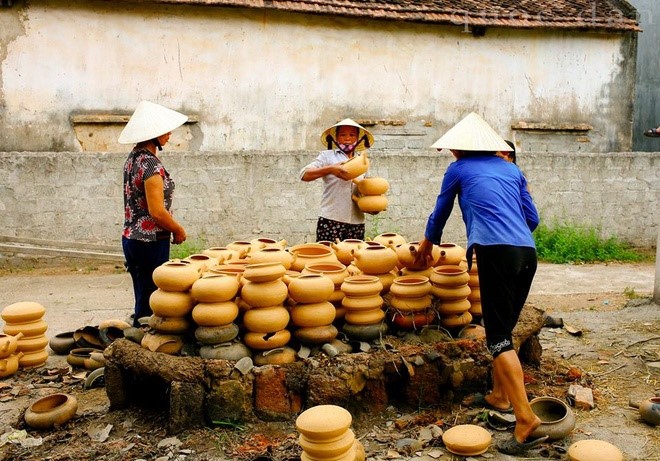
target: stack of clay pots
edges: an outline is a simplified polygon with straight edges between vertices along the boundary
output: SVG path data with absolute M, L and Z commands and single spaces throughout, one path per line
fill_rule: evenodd
M 377 339 L 386 333 L 388 327 L 384 321 L 385 314 L 382 308 L 384 301 L 380 294 L 383 288 L 379 278 L 374 275 L 366 274 L 346 277 L 340 288 L 345 295 L 342 301 L 342 306 L 346 309 L 345 320 L 342 330 L 349 338 L 364 341 L 369 341 Z
M 396 233 L 392 232 L 386 232 L 379 235 L 373 238 L 373 241 L 387 247 L 391 248 L 396 251 L 397 246 L 404 244 L 407 242 L 406 238 Z
M 397 254 L 394 249 L 387 247 L 376 242 L 365 242 L 365 245 L 353 251 L 354 260 L 353 263 L 359 270 L 361 274 L 377 276 L 383 286 L 381 294 L 385 294 L 389 291 L 394 279 L 397 275 L 396 271 L 398 260 Z
M 469 311 L 473 318 L 479 318 L 482 316 L 482 312 L 480 290 L 476 256 L 475 254 L 472 258 L 472 263 L 469 272 L 469 278 L 468 285 L 471 289 L 471 293 L 468 297 L 468 301 L 470 301 L 470 307 Z
M 333 250 L 339 262 L 346 266 L 348 275 L 360 275 L 361 271 L 354 265 L 354 252 L 366 245 L 365 241 L 357 239 L 346 239 L 342 241 L 337 240 L 337 243 L 330 243 L 330 246 Z
M 471 291 L 468 285 L 469 277 L 467 270 L 456 265 L 445 265 L 434 267 L 430 278 L 432 285 L 431 294 L 439 300 L 436 309 L 441 318 L 440 321 L 441 325 L 448 328 L 456 328 L 464 326 L 470 323 L 472 319 L 472 315 L 468 312 L 470 308 L 470 303 L 467 298 Z
M 241 343 L 232 341 L 238 336 L 239 328 L 235 321 L 239 313 L 238 305 L 234 301 L 239 289 L 239 282 L 236 276 L 217 273 L 210 271 L 193 283 L 191 290 L 191 294 L 196 303 L 192 310 L 192 318 L 197 326 L 194 333 L 196 339 L 201 345 L 199 355 L 204 358 L 236 360 L 250 355 L 250 351 Z
M 153 280 L 158 288 L 150 297 L 150 304 L 153 314 L 149 319 L 150 330 L 142 337 L 141 346 L 153 352 L 162 352 L 174 355 L 179 354 L 184 342 L 184 335 L 193 330 L 194 324 L 190 318 L 190 314 L 195 304 L 195 300 L 190 292 L 193 285 L 200 277 L 200 270 L 198 265 L 185 261 L 172 260 L 164 263 L 153 271 Z
M 389 189 L 389 184 L 384 178 L 370 177 L 371 178 L 357 179 L 354 180 L 359 194 L 354 194 L 353 199 L 357 204 L 358 208 L 365 213 L 376 213 L 387 210 L 388 204 L 388 200 L 385 194 Z
M 420 243 L 419 241 L 413 241 L 413 242 L 397 244 L 394 248 L 398 259 L 398 266 L 400 269 L 400 275 L 410 275 L 421 276 L 429 278 L 431 277 L 432 270 L 440 255 L 440 251 L 438 245 L 433 245 L 431 255 L 432 257 L 425 267 L 420 267 L 415 265 L 415 259 Z
M 206 249 L 202 251 L 202 255 L 203 254 L 210 256 L 214 258 L 218 261 L 218 264 L 222 264 L 226 261 L 234 259 L 239 259 L 239 252 L 235 250 L 228 248 L 225 246 L 215 246 Z
M 45 335 L 48 325 L 43 319 L 46 309 L 41 304 L 34 302 L 18 302 L 5 307 L 0 314 L 2 318 L 6 323 L 3 330 L 5 335 L 14 336 L 16 343 L 15 351 L 0 363 L 6 369 L 13 369 L 16 364 L 21 368 L 28 368 L 42 366 L 46 361 L 49 355 L 45 348 L 48 344 L 48 339 Z
M 351 429 L 352 417 L 348 411 L 341 407 L 333 405 L 320 405 L 307 409 L 296 418 L 296 427 L 300 435 L 298 440 L 303 451 L 301 455 L 301 461 L 365 461 L 365 455 L 364 448 Z
M 243 337 L 243 342 L 251 349 L 261 352 L 284 347 L 291 340 L 291 333 L 286 329 L 291 318 L 288 311 L 283 304 L 288 295 L 288 288 L 283 280 L 286 270 L 284 266 L 277 262 L 268 262 L 266 263 L 250 264 L 245 267 L 242 277 L 245 281 L 241 289 L 241 301 L 247 309 L 243 315 L 242 322 L 246 332 Z
M 339 261 L 333 248 L 317 243 L 306 243 L 304 244 L 295 245 L 288 250 L 295 256 L 295 258 L 290 267 L 291 270 L 301 272 L 307 264 L 314 263 L 328 262 L 335 263 Z
M 198 272 L 202 274 L 206 273 L 211 267 L 217 266 L 221 261 L 217 258 L 207 254 L 201 253 L 199 254 L 194 254 L 190 255 L 182 260 L 189 262 L 193 267 L 197 268 Z
M 432 286 L 428 277 L 415 275 L 408 275 L 395 278 L 390 290 L 389 300 L 391 322 L 398 327 L 405 330 L 416 330 L 433 322 L 436 317 L 435 311 L 431 308 L 433 301 L 430 294 Z
M 322 274 L 330 278 L 334 285 L 334 291 L 327 300 L 335 306 L 335 325 L 343 321 L 346 311 L 341 302 L 344 297 L 344 294 L 341 290 L 341 285 L 346 277 L 349 275 L 346 266 L 341 263 L 308 263 L 302 271 L 302 274 Z
M 303 344 L 312 345 L 320 345 L 331 341 L 338 335 L 338 330 L 333 324 L 336 313 L 335 306 L 328 300 L 335 291 L 335 284 L 331 278 L 321 273 L 304 273 L 291 280 L 288 286 L 289 295 L 295 304 L 290 309 L 291 320 L 295 328 L 294 337 Z

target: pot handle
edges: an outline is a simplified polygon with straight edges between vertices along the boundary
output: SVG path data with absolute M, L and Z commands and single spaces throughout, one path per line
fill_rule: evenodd
M 352 196 L 352 200 L 357 203 L 359 199 L 359 197 L 357 195 L 353 194 Z

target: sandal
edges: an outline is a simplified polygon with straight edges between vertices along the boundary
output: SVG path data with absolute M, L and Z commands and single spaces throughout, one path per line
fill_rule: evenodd
M 510 413 L 501 413 L 497 411 L 490 410 L 487 411 L 486 420 L 487 425 L 493 429 L 499 431 L 505 431 L 515 428 L 516 420 L 514 415 Z
M 544 436 L 536 438 L 527 438 L 525 442 L 518 442 L 513 434 L 511 438 L 499 443 L 497 446 L 498 451 L 505 454 L 512 455 L 520 455 L 533 448 L 548 440 L 549 436 Z
M 474 393 L 474 399 L 470 406 L 475 407 L 481 407 L 503 413 L 513 413 L 513 408 L 511 405 L 505 409 L 499 408 L 492 405 L 487 401 L 484 394 L 478 393 Z
M 656 129 L 650 129 L 644 132 L 644 135 L 648 137 L 660 137 L 660 130 Z

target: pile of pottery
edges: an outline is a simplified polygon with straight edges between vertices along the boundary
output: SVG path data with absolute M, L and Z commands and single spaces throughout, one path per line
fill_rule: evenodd
M 246 347 L 240 343 L 234 343 L 233 340 L 238 336 L 239 328 L 235 321 L 239 313 L 239 308 L 234 300 L 239 290 L 239 282 L 236 276 L 209 271 L 194 282 L 191 288 L 191 294 L 196 303 L 192 310 L 192 318 L 197 326 L 194 332 L 195 338 L 201 345 L 199 355 L 204 358 L 220 358 L 228 360 L 237 360 L 250 354 Z
M 469 312 L 471 305 L 467 298 L 471 291 L 468 285 L 469 277 L 467 270 L 456 265 L 444 265 L 434 267 L 430 278 L 432 285 L 431 291 L 434 297 L 438 299 L 437 311 L 440 315 L 440 321 L 442 326 L 450 328 L 462 327 L 468 324 L 472 321 L 472 316 Z
M 436 245 L 432 246 L 431 260 L 423 267 L 415 264 L 415 258 L 417 254 L 420 243 L 419 241 L 410 242 L 397 244 L 394 248 L 396 252 L 401 275 L 415 275 L 430 278 L 433 267 L 436 265 L 440 255 L 438 246 Z
M 406 275 L 395 278 L 391 287 L 388 303 L 391 308 L 390 315 L 390 319 L 393 324 L 402 329 L 409 330 L 416 330 L 433 322 L 436 317 L 435 311 L 431 308 L 433 301 L 430 295 L 432 286 L 428 278 L 424 276 L 412 275 Z
M 308 263 L 302 271 L 301 274 L 322 274 L 330 278 L 334 285 L 334 290 L 327 300 L 332 303 L 335 309 L 335 319 L 334 323 L 336 324 L 343 320 L 346 312 L 341 303 L 344 297 L 344 293 L 341 290 L 341 285 L 345 279 L 349 274 L 346 266 L 339 262 L 321 262 L 319 263 Z
M 352 250 L 353 256 L 353 263 L 361 274 L 373 275 L 378 277 L 383 287 L 380 294 L 385 294 L 389 291 L 394 279 L 397 275 L 396 271 L 398 260 L 397 253 L 391 248 L 375 242 L 365 242 L 365 244 L 357 249 Z
M 354 194 L 353 199 L 357 204 L 358 208 L 365 213 L 376 213 L 387 210 L 388 200 L 385 194 L 389 189 L 389 183 L 384 178 L 374 177 L 368 177 L 370 178 L 356 179 L 353 180 L 357 187 L 359 194 Z
M 492 440 L 491 434 L 485 429 L 479 426 L 471 424 L 464 424 L 454 426 L 443 433 L 442 440 L 449 452 L 465 457 L 472 456 L 476 456 L 485 453 L 488 449 Z
M 364 274 L 346 277 L 340 288 L 344 294 L 341 305 L 346 309 L 345 320 L 342 330 L 349 338 L 362 341 L 369 341 L 377 339 L 387 332 L 387 326 L 384 321 L 385 313 L 382 308 L 385 301 L 380 294 L 383 289 L 382 284 L 377 276 Z
M 301 461 L 324 461 L 328 460 L 347 461 L 364 461 L 366 456 L 364 448 L 350 427 L 352 422 L 352 415 L 344 408 L 334 405 L 319 405 L 303 411 L 296 419 L 296 427 L 300 435 L 298 441 L 303 451 L 301 455 Z
M 37 302 L 18 302 L 5 307 L 0 314 L 5 323 L 3 331 L 5 335 L 4 347 L 6 356 L 0 360 L 0 373 L 7 376 L 15 373 L 18 368 L 28 368 L 41 366 L 46 362 L 48 355 L 46 348 L 49 339 L 44 335 L 49 325 L 42 319 L 47 309 Z M 6 353 L 12 349 L 12 353 Z M 13 336 L 13 340 L 8 339 Z
M 200 277 L 200 264 L 175 260 L 164 263 L 155 269 L 153 273 L 153 280 L 158 288 L 150 297 L 149 303 L 153 313 L 149 320 L 150 330 L 146 332 L 141 341 L 141 346 L 153 352 L 156 351 L 171 354 L 178 354 L 183 346 L 185 334 L 193 328 L 189 317 L 195 305 L 195 300 L 190 291 L 193 285 Z
M 336 311 L 335 307 L 329 300 L 335 291 L 335 284 L 331 278 L 321 273 L 306 273 L 291 280 L 288 286 L 289 295 L 293 303 L 290 309 L 291 320 L 295 327 L 294 337 L 303 344 L 310 345 L 319 345 L 332 341 L 339 332 L 333 323 L 335 319 Z
M 471 292 L 467 299 L 470 303 L 469 313 L 474 317 L 482 317 L 482 311 L 479 280 L 477 265 L 476 255 L 473 254 L 471 266 L 469 272 L 469 278 L 468 285 L 471 290 Z

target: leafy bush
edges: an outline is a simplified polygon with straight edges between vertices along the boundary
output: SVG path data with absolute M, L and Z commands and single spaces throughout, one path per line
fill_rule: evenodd
M 180 244 L 176 245 L 172 244 L 170 247 L 170 259 L 182 259 L 187 257 L 193 254 L 197 254 L 202 252 L 206 247 L 206 243 L 200 240 L 194 241 L 188 240 Z
M 551 228 L 541 224 L 534 232 L 539 260 L 554 263 L 585 263 L 619 261 L 624 262 L 637 262 L 647 259 L 644 255 L 632 249 L 628 246 L 614 238 L 602 239 L 596 229 L 579 227 L 566 224 L 556 224 Z

